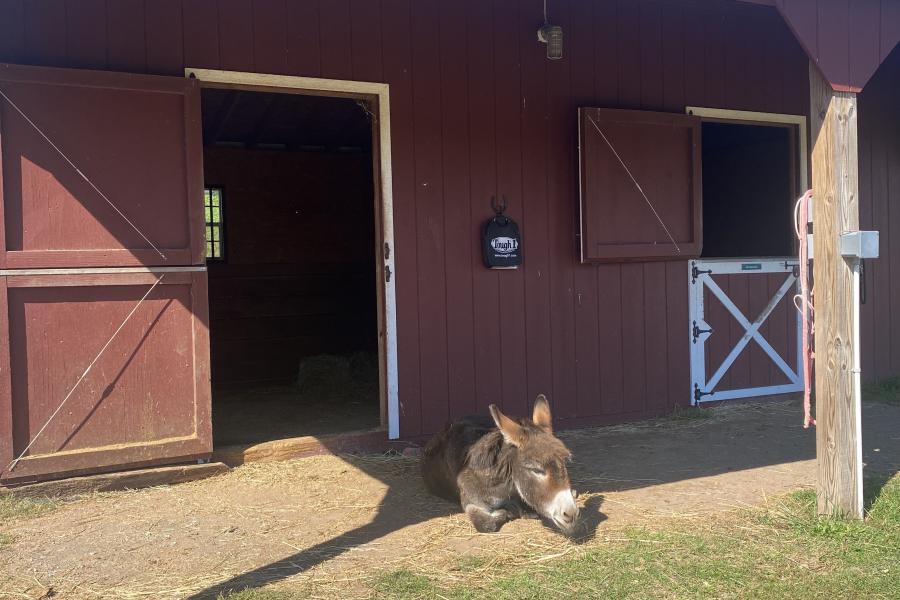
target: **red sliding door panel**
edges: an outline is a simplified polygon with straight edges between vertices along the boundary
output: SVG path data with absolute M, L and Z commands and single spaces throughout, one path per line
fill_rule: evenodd
M 204 267 L 202 148 L 198 82 L 180 78 L 0 65 L 0 344 L 0 482 L 8 483 L 182 461 L 210 455 L 211 449 L 207 276 Z
M 141 300 L 163 274 L 140 273 L 122 274 L 7 276 L 0 287 L 2 340 L 0 347 L 0 461 L 3 469 L 32 443 L 30 449 L 12 471 L 4 470 L 0 479 L 10 481 L 163 462 L 206 455 L 211 449 L 206 273 L 167 273 L 145 299 Z M 99 354 L 98 358 L 83 380 L 81 376 Z M 68 395 L 63 409 L 50 418 Z

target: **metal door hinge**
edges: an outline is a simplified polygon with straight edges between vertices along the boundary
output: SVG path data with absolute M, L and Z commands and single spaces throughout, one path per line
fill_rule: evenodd
M 695 384 L 694 391 L 694 398 L 695 404 L 699 404 L 703 396 L 713 395 L 714 392 L 704 392 L 700 390 L 699 385 Z
M 696 343 L 701 334 L 708 333 L 713 333 L 713 328 L 706 329 L 702 329 L 698 326 L 696 321 L 693 321 L 692 331 L 693 339 L 693 343 L 697 344 Z
M 695 284 L 700 274 L 712 274 L 712 270 L 701 270 L 695 265 L 694 265 L 691 272 L 692 276 L 692 284 Z
M 390 283 L 392 274 L 391 270 L 390 265 L 385 265 L 385 281 Z
M 390 246 L 388 242 L 385 242 L 383 252 L 384 260 L 388 260 L 390 259 L 391 251 Z

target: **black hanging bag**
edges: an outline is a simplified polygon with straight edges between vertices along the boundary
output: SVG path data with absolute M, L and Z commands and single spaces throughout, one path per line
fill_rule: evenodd
M 492 269 L 516 269 L 522 262 L 522 253 L 520 232 L 517 224 L 511 218 L 498 214 L 485 222 L 482 232 L 482 251 L 485 266 Z

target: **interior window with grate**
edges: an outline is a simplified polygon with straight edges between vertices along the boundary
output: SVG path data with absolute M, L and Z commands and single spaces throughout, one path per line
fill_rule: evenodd
M 205 233 L 206 245 L 206 260 L 211 261 L 224 260 L 223 219 L 223 196 L 222 189 L 218 187 L 207 187 L 204 191 Z

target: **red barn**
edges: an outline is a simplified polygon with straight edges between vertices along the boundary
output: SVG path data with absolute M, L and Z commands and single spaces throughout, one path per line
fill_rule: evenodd
M 892 309 L 900 279 L 900 220 L 888 201 L 900 188 L 900 4 L 891 0 L 640 0 L 344 0 L 0 0 L 0 458 L 4 484 L 208 458 L 218 446 L 369 429 L 378 438 L 416 438 L 435 432 L 448 419 L 499 405 L 511 414 L 524 414 L 537 393 L 546 393 L 562 426 L 615 423 L 658 415 L 698 402 L 802 390 L 797 314 L 791 304 L 797 277 L 793 203 L 810 185 L 810 134 L 811 75 L 858 99 L 859 227 L 881 230 L 881 258 L 865 268 L 862 368 L 868 380 L 900 375 L 900 312 Z M 521 254 L 517 268 L 492 269 L 483 264 L 483 226 L 498 208 L 519 227 L 494 247 Z

